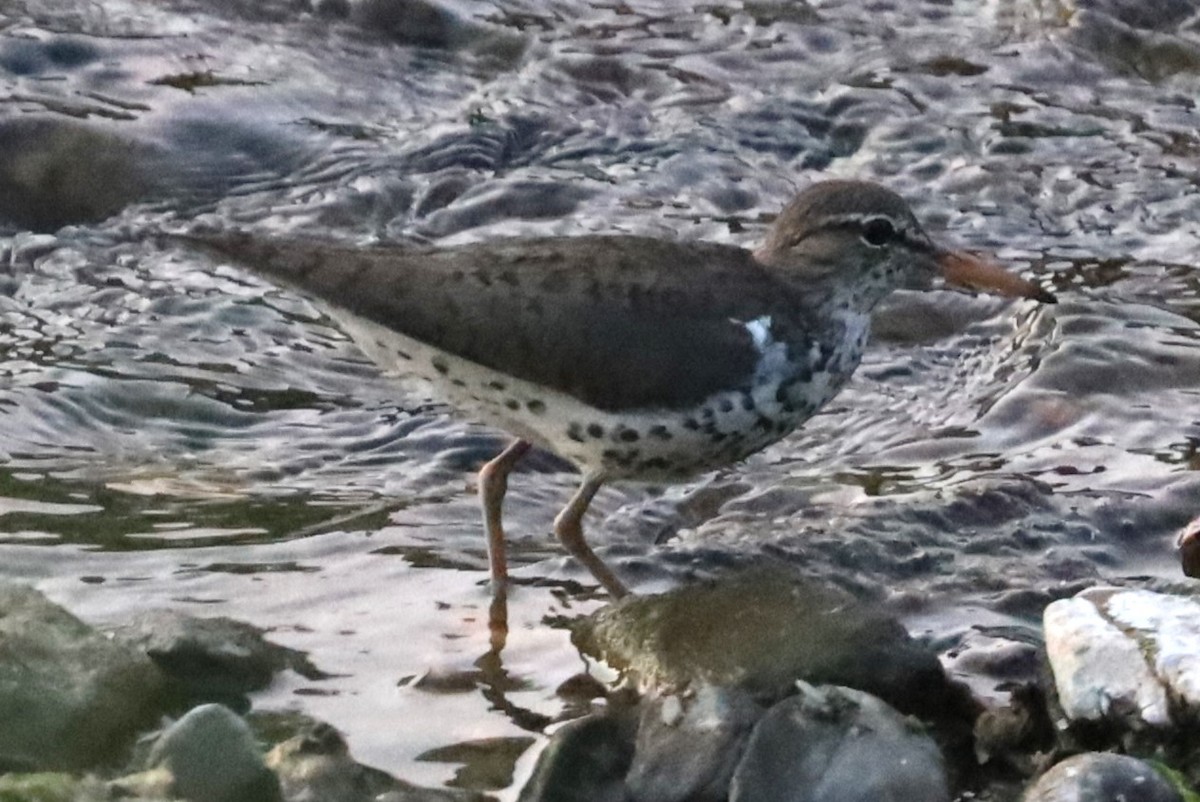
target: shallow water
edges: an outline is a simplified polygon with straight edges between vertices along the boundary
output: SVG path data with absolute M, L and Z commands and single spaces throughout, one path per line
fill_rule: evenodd
M 1059 293 L 1057 307 L 943 293 L 898 296 L 877 316 L 875 341 L 851 386 L 798 433 L 742 464 L 684 486 L 604 488 L 589 519 L 591 539 L 642 592 L 761 559 L 782 560 L 897 609 L 917 631 L 948 647 L 976 625 L 1033 628 L 1043 603 L 1090 581 L 1177 576 L 1169 538 L 1200 508 L 1200 274 L 1196 271 L 1199 48 L 1186 3 L 1163 3 L 1146 22 L 1116 4 L 890 3 L 455 3 L 420 19 L 408 3 L 70 2 L 0 4 L 0 551 L 0 574 L 29 580 L 91 622 L 114 622 L 150 605 L 248 620 L 309 655 L 332 680 L 286 677 L 254 701 L 259 708 L 300 708 L 339 727 L 357 758 L 415 782 L 497 789 L 518 785 L 546 723 L 565 708 L 554 688 L 588 666 L 556 621 L 603 603 L 551 540 L 549 522 L 577 480 L 554 456 L 537 454 L 513 481 L 506 509 L 521 584 L 512 597 L 513 632 L 498 664 L 487 644 L 485 554 L 472 491 L 474 471 L 504 443 L 504 434 L 474 426 L 380 373 L 307 301 L 237 270 L 153 241 L 153 231 L 197 223 L 359 242 L 378 239 L 448 243 L 532 233 L 631 232 L 752 244 L 795 189 L 823 176 L 879 179 L 908 197 L 930 229 L 968 248 L 990 251 Z

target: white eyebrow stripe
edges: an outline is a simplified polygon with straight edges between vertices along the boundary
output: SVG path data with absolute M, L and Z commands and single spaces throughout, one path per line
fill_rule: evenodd
M 841 214 L 824 216 L 813 230 L 817 230 L 821 228 L 850 226 L 861 227 L 872 220 L 881 219 L 888 221 L 896 231 L 898 239 L 902 240 L 907 244 L 920 249 L 928 249 L 933 247 L 931 241 L 919 229 L 915 229 L 905 222 L 898 220 L 883 212 L 862 213 L 858 212 L 847 212 Z

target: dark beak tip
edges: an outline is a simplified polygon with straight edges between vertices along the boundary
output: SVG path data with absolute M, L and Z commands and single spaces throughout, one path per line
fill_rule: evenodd
M 1057 304 L 1058 302 L 1057 297 L 1052 293 L 1038 286 L 1030 297 L 1031 299 L 1044 304 Z

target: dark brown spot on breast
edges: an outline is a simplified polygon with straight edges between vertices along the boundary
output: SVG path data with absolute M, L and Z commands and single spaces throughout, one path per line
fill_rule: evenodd
M 546 409 L 545 403 L 536 399 L 534 399 L 527 402 L 526 407 L 532 413 L 542 415 Z
M 605 430 L 600 424 L 592 423 L 587 428 L 587 434 L 594 438 L 599 439 L 604 437 Z

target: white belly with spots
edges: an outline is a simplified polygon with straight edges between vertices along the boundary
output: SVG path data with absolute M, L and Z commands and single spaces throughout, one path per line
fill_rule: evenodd
M 629 478 L 650 481 L 672 481 L 737 461 L 786 435 L 834 396 L 859 360 L 868 320 L 845 341 L 847 347 L 829 355 L 827 370 L 813 371 L 808 381 L 797 381 L 785 347 L 760 331 L 755 340 L 762 357 L 753 385 L 716 394 L 688 410 L 645 409 L 617 414 L 596 409 L 577 399 L 446 353 L 382 326 L 337 309 L 327 310 L 365 354 L 387 371 L 423 380 L 438 398 L 448 402 L 467 417 L 499 428 L 557 453 L 579 466 L 582 471 L 612 479 Z

